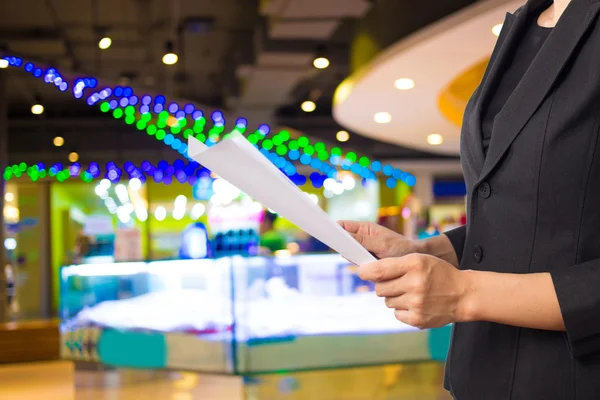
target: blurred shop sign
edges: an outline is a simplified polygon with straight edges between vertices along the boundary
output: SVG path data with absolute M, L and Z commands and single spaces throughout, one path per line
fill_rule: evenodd
M 435 198 L 442 197 L 461 197 L 465 196 L 467 192 L 466 185 L 464 181 L 436 181 L 433 185 L 433 190 Z
M 213 186 L 213 179 L 208 175 L 204 176 L 201 176 L 193 187 L 193 197 L 197 200 L 209 200 L 214 193 Z
M 114 251 L 114 255 L 115 261 L 138 261 L 142 260 L 141 233 L 139 229 L 118 229 L 115 234 Z
M 24 230 L 31 229 L 38 225 L 38 218 L 24 218 L 18 222 L 5 224 L 5 229 L 7 232 L 12 234 L 24 231 Z

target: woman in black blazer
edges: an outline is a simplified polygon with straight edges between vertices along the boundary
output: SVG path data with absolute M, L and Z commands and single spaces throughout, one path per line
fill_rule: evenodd
M 382 260 L 360 267 L 361 277 L 376 282 L 376 290 L 400 321 L 423 329 L 455 323 L 446 367 L 445 386 L 457 400 L 600 400 L 600 143 L 600 0 L 531 0 L 513 14 L 508 14 L 483 80 L 466 107 L 461 140 L 461 160 L 467 188 L 467 225 L 425 242 L 412 241 L 371 223 L 341 222 L 344 227 Z

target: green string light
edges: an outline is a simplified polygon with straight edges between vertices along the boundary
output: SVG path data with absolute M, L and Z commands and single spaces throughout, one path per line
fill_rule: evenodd
M 276 153 L 281 156 L 284 156 L 288 151 L 287 147 L 284 145 L 278 145 L 276 149 Z
M 185 118 L 179 118 L 176 125 L 169 127 L 169 120 L 174 118 L 166 110 L 158 114 L 156 124 L 151 124 L 152 113 L 141 114 L 139 121 L 135 119 L 135 108 L 131 105 L 124 109 L 127 116 L 125 122 L 130 124 L 135 123 L 138 129 L 145 130 L 151 136 L 156 135 L 157 140 L 165 140 L 168 128 L 173 135 L 177 135 L 183 131 L 183 139 L 188 139 L 190 135 L 195 136 L 199 141 L 206 142 L 206 135 L 214 142 L 218 142 L 222 133 L 225 129 L 224 124 L 215 125 L 209 130 L 208 135 L 203 134 L 207 120 L 203 117 L 194 120 L 191 129 L 183 129 L 189 121 Z M 343 157 L 343 152 L 341 148 L 333 147 L 329 153 L 324 142 L 316 142 L 313 146 L 307 136 L 302 136 L 292 141 L 289 131 L 283 130 L 267 139 L 261 131 L 257 130 L 246 137 L 251 144 L 259 146 L 268 151 L 275 149 L 275 153 L 280 156 L 287 156 L 289 151 L 303 149 L 303 153 L 311 157 L 316 157 L 323 162 L 328 162 L 331 156 Z M 345 157 L 346 162 L 356 163 L 358 156 L 350 150 Z M 362 156 L 358 162 L 361 167 L 368 168 L 372 162 L 369 158 Z M 232 132 L 245 133 L 246 128 L 242 126 L 236 126 Z M 108 102 L 100 104 L 102 111 L 108 110 L 110 106 Z M 122 117 L 123 113 L 119 113 L 117 108 L 113 113 L 116 118 Z M 288 146 L 282 145 L 289 141 Z M 334 161 L 338 165 L 339 161 Z
M 271 140 L 267 139 L 262 142 L 262 147 L 267 150 L 271 150 L 273 147 L 273 142 Z
M 309 141 L 307 137 L 303 136 L 302 135 L 299 139 L 298 137 L 298 145 L 303 148 L 309 145 Z
M 290 139 L 290 135 L 289 131 L 285 130 L 283 130 L 279 132 L 279 135 L 284 143 Z

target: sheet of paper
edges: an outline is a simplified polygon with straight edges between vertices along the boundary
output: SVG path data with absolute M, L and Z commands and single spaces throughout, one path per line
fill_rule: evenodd
M 360 265 L 375 261 L 375 257 L 366 250 L 347 233 L 338 223 L 334 221 L 284 174 L 240 134 L 234 133 L 210 148 L 190 135 L 188 142 L 188 156 L 206 167 L 267 207 L 273 210 L 334 250 L 355 264 Z

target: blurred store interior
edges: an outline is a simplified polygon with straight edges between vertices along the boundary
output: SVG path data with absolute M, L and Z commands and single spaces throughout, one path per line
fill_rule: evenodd
M 415 2 L 380 0 L 24 0 L 0 2 L 0 222 L 0 392 L 2 399 L 329 399 L 449 399 L 441 383 L 451 327 L 421 331 L 397 322 L 352 265 L 318 241 L 186 156 L 188 137 L 216 144 L 229 132 L 240 132 L 332 218 L 376 222 L 412 238 L 428 238 L 465 223 L 465 187 L 458 158 L 461 119 L 467 100 L 480 81 L 506 12 L 518 8 L 519 2 L 502 0 Z

